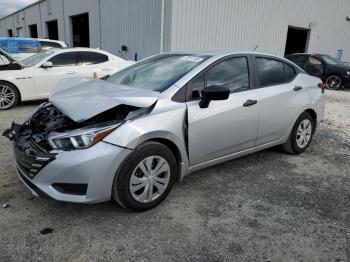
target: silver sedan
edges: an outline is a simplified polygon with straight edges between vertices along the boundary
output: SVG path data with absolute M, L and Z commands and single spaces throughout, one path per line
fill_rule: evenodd
M 62 81 L 51 94 L 48 102 L 42 105 L 22 124 L 13 124 L 4 134 L 14 142 L 17 171 L 22 180 L 35 195 L 46 196 L 57 200 L 84 203 L 95 203 L 114 199 L 123 207 L 139 211 L 147 210 L 157 205 L 167 196 L 175 181 L 194 171 L 280 144 L 288 153 L 297 154 L 304 152 L 310 144 L 318 122 L 323 118 L 324 110 L 323 84 L 320 79 L 308 75 L 296 65 L 287 60 L 265 54 L 224 52 L 185 52 L 160 54 L 141 61 L 103 80 L 81 79 L 70 79 Z

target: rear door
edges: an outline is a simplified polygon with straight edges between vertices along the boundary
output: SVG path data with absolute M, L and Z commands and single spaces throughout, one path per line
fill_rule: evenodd
M 259 91 L 259 98 L 260 110 L 258 136 L 256 144 L 257 146 L 277 141 L 283 138 L 289 131 L 293 122 L 299 111 L 304 105 L 308 103 L 308 94 L 307 87 L 303 85 L 302 77 L 297 74 L 295 68 L 290 64 L 278 59 L 265 56 L 256 56 L 255 61 L 257 70 L 257 77 L 260 86 Z
M 38 93 L 38 96 L 44 98 L 48 96 L 53 88 L 64 78 L 77 77 L 79 68 L 77 64 L 77 52 L 65 52 L 56 55 L 46 61 L 54 63 L 52 68 L 45 68 L 39 67 L 35 69 L 34 74 L 34 80 L 36 89 Z
M 229 58 L 218 62 L 207 69 L 187 84 L 191 100 L 187 102 L 188 110 L 188 142 L 190 162 L 191 166 L 193 166 L 237 152 L 254 147 L 257 135 L 258 105 L 258 91 L 254 88 L 254 84 L 249 65 L 251 61 L 249 56 L 240 56 Z M 199 103 L 201 96 L 201 92 L 206 86 L 217 85 L 226 87 L 230 89 L 231 93 L 228 99 L 220 101 L 211 101 L 208 108 L 200 108 Z M 247 106 L 243 106 L 248 100 L 255 101 Z
M 78 52 L 78 59 L 81 64 L 78 74 L 81 77 L 93 77 L 95 74 L 97 78 L 100 78 L 109 74 L 113 69 L 109 61 L 109 57 L 105 54 L 103 54 L 98 52 L 88 51 L 84 51 L 82 52 Z

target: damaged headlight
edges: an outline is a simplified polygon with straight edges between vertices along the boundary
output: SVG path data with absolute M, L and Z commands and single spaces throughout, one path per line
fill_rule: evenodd
M 95 144 L 100 141 L 109 134 L 122 124 L 124 122 L 118 122 L 120 123 L 104 126 L 99 126 L 83 128 L 63 133 L 56 133 L 54 132 L 49 135 L 48 139 L 51 146 L 55 149 L 70 150 L 87 148 Z

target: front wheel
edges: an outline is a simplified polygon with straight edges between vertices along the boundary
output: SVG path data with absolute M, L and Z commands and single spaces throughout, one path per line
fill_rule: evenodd
M 327 77 L 326 81 L 326 85 L 328 89 L 333 90 L 337 90 L 341 88 L 342 86 L 342 79 L 337 75 L 331 75 Z
M 113 185 L 113 198 L 123 206 L 128 209 L 131 209 L 137 211 L 144 211 L 152 208 L 159 204 L 167 195 L 170 191 L 174 183 L 177 170 L 176 160 L 170 149 L 164 145 L 156 142 L 147 142 L 136 149 L 126 161 L 121 169 L 118 173 Z
M 315 131 L 315 122 L 314 120 L 308 112 L 303 112 L 299 117 L 295 123 L 292 130 L 290 135 L 286 143 L 282 145 L 283 149 L 287 152 L 293 154 L 299 154 L 305 151 L 309 145 L 312 139 L 313 135 Z
M 0 81 L 0 110 L 5 110 L 9 109 L 13 107 L 19 102 L 20 98 L 19 92 L 18 91 L 16 87 L 9 83 Z

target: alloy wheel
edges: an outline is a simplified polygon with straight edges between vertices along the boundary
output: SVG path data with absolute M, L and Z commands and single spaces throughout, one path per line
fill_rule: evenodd
M 11 107 L 15 102 L 15 93 L 13 89 L 8 86 L 4 85 L 0 85 L 0 109 L 6 109 Z
M 312 134 L 312 124 L 310 120 L 308 119 L 304 119 L 300 124 L 297 130 L 296 141 L 297 144 L 299 148 L 305 148 L 308 144 L 311 138 Z
M 340 77 L 338 76 L 329 76 L 326 81 L 326 85 L 328 89 L 335 90 L 340 88 L 342 83 L 342 81 Z
M 169 164 L 163 157 L 159 156 L 149 156 L 141 161 L 136 167 L 133 172 L 130 178 L 129 187 L 130 193 L 134 200 L 141 203 L 149 203 L 155 200 L 160 197 L 167 188 L 170 180 L 170 168 Z

